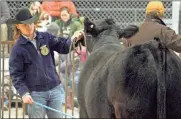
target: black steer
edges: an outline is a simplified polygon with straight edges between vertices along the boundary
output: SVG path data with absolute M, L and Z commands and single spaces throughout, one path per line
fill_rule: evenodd
M 78 90 L 78 99 L 80 106 L 80 118 L 119 118 L 136 119 L 140 118 L 149 119 L 162 118 L 175 119 L 179 119 L 181 116 L 181 72 L 181 61 L 179 57 L 172 52 L 166 48 L 158 40 L 154 40 L 147 43 L 135 46 L 122 50 L 121 46 L 119 41 L 120 37 L 128 37 L 132 36 L 136 31 L 137 33 L 138 28 L 134 26 L 130 26 L 125 29 L 121 30 L 114 22 L 110 20 L 106 20 L 99 22 L 95 24 L 86 19 L 85 24 L 85 31 L 93 36 L 92 40 L 88 39 L 86 40 L 88 49 L 92 51 L 82 71 L 80 76 L 80 80 Z

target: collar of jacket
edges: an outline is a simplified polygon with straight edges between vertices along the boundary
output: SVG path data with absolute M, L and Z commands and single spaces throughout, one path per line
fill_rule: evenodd
M 27 39 L 28 39 L 30 38 L 22 34 L 22 36 L 26 38 Z M 36 33 L 34 33 L 34 36 L 33 41 L 36 37 Z
M 167 25 L 163 22 L 163 20 L 158 17 L 154 16 L 147 15 L 145 21 L 151 21 L 156 22 L 165 26 Z
M 27 38 L 22 35 L 21 35 L 18 41 L 19 41 L 19 44 L 28 44 L 26 43 L 30 42 Z M 35 32 L 36 35 L 34 39 L 43 39 L 43 36 L 37 32 Z

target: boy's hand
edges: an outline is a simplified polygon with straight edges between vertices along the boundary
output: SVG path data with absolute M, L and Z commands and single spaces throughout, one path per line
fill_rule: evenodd
M 85 36 L 84 35 L 83 31 L 76 31 L 72 37 L 71 36 L 71 40 L 77 39 L 76 40 L 76 41 L 81 40 L 83 40 L 81 39 Z
M 31 96 L 32 95 L 27 94 L 26 96 L 26 94 L 22 97 L 23 103 L 28 104 L 33 104 L 34 102 Z

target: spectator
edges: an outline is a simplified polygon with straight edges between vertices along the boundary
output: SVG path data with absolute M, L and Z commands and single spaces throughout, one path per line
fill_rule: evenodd
M 76 48 L 76 52 L 79 57 L 80 57 L 80 60 L 82 64 L 83 66 L 86 60 L 86 58 L 88 54 L 86 52 L 86 47 L 81 45 L 81 46 Z
M 10 56 L 9 63 L 10 75 L 14 86 L 22 98 L 23 102 L 28 104 L 28 112 L 29 118 L 45 118 L 45 114 L 47 114 L 48 118 L 61 118 L 63 114 L 49 110 L 48 110 L 38 105 L 34 104 L 34 101 L 50 107 L 56 109 L 60 111 L 62 110 L 62 104 L 64 100 L 64 92 L 62 84 L 59 78 L 52 60 L 51 52 L 55 51 L 66 54 L 69 52 L 69 47 L 72 40 L 61 37 L 56 37 L 46 32 L 35 32 L 35 27 L 34 23 L 38 18 L 39 15 L 36 13 L 33 17 L 30 12 L 28 8 L 23 8 L 16 14 L 15 19 L 9 19 L 7 23 L 15 24 L 15 35 L 17 39 L 18 39 L 16 43 L 12 48 Z M 72 37 L 77 37 L 77 40 L 80 40 L 82 36 L 79 32 Z
M 79 81 L 80 71 L 85 63 L 86 61 L 87 56 L 88 54 L 86 50 L 86 47 L 81 45 L 79 45 L 81 46 L 76 48 L 76 53 L 80 59 L 79 69 L 76 71 L 75 76 L 75 94 L 77 97 L 78 93 L 78 85 Z
M 60 10 L 60 14 L 59 19 L 55 21 L 59 26 L 60 28 L 60 35 L 64 37 L 71 37 L 75 32 L 80 30 L 84 28 L 81 26 L 83 26 L 77 18 L 73 17 L 71 13 L 70 13 L 68 8 L 66 7 L 62 7 Z
M 63 7 L 60 9 L 60 13 L 59 20 L 58 18 L 55 22 L 59 25 L 60 29 L 60 36 L 67 37 L 65 38 L 72 37 L 73 34 L 78 31 L 83 29 L 83 23 L 82 25 L 78 18 L 75 18 L 74 15 L 72 15 L 67 7 Z M 72 87 L 72 83 L 71 68 L 69 68 L 68 73 L 68 85 L 70 92 L 70 96 L 67 97 L 68 101 L 69 99 L 68 104 L 69 106 L 68 107 L 72 108 L 71 105 L 72 96 L 71 95 L 71 90 L 70 88 Z M 78 57 L 75 57 L 74 61 L 76 62 L 75 65 L 76 63 L 75 71 L 74 69 L 75 79 L 76 79 L 79 77 L 78 74 L 79 76 L 78 63 L 79 65 L 78 61 L 79 63 Z M 68 60 L 68 64 L 71 64 L 70 60 Z M 65 74 L 62 75 L 65 77 Z
M 52 20 L 51 21 L 51 16 L 45 11 L 43 10 L 41 5 L 40 2 L 36 1 L 37 2 L 33 2 L 30 6 L 29 8 L 32 15 L 34 15 L 37 11 L 39 14 L 39 19 L 36 24 L 36 30 L 40 32 L 44 32 L 47 31 L 47 28 L 49 24 L 50 24 Z
M 36 12 L 41 13 L 41 9 L 42 11 L 41 7 L 41 3 L 37 1 L 36 1 L 32 3 L 31 2 L 29 9 L 32 15 L 34 15 Z
M 10 17 L 10 13 L 9 8 L 7 2 L 3 1 L 0 2 L 1 3 L 0 6 L 1 6 L 0 10 L 2 11 L 0 11 L 1 19 L 0 17 L 1 21 L 0 19 L 1 27 L 1 40 L 7 40 L 8 38 L 8 34 L 7 33 L 8 31 L 6 22 Z
M 160 1 L 150 1 L 147 6 L 146 9 L 146 18 L 144 22 L 140 27 L 138 32 L 132 37 L 129 39 L 127 39 L 127 46 L 133 46 L 131 45 L 141 44 L 147 42 L 151 40 L 155 37 L 159 38 L 167 47 L 177 52 L 181 52 L 181 35 L 177 35 L 175 32 L 175 31 L 168 27 L 166 25 L 162 20 L 162 19 L 164 15 L 165 9 L 163 3 Z
M 78 16 L 75 5 L 74 4 L 72 1 L 73 0 L 58 0 L 60 1 L 54 0 L 51 1 L 43 0 L 42 6 L 45 11 L 49 13 L 53 20 L 54 21 L 59 18 L 60 14 L 60 9 L 63 7 L 67 7 L 69 9 L 70 13 L 74 15 L 76 17 Z
M 60 36 L 67 37 L 65 38 L 72 37 L 73 34 L 78 31 L 83 29 L 83 26 L 77 18 L 73 17 L 71 13 L 70 13 L 68 8 L 66 7 L 62 7 L 60 10 L 60 14 L 59 19 L 55 21 L 59 26 L 60 32 Z M 72 73 L 67 73 L 70 74 Z M 70 75 L 70 77 L 69 80 L 71 77 Z
M 50 23 L 50 24 L 47 28 L 47 32 L 48 32 L 55 36 L 59 36 L 60 32 L 59 34 L 59 26 L 54 22 Z
M 0 7 L 0 12 L 1 18 L 0 19 L 1 27 L 0 32 L 1 40 L 8 40 L 8 27 L 6 23 L 6 22 L 10 17 L 10 13 L 9 8 L 7 2 L 3 1 L 0 1 L 1 4 L 0 5 L 1 9 Z M 8 100 L 6 90 L 4 93 L 4 104 L 3 107 L 4 105 L 4 110 L 8 110 Z M 7 52 L 7 49 L 5 49 L 5 52 Z

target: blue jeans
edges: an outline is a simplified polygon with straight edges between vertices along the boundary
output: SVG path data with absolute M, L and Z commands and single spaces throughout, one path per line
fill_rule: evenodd
M 33 100 L 44 105 L 48 106 L 57 110 L 62 111 L 62 103 L 65 103 L 65 93 L 63 87 L 63 85 L 61 84 L 57 86 L 51 90 L 42 92 L 37 92 L 33 91 L 32 90 L 31 95 L 33 99 Z M 31 104 L 33 105 L 28 105 L 28 112 L 29 118 L 45 118 L 45 117 L 47 113 L 48 118 L 61 118 L 64 116 L 60 113 L 56 112 L 46 109 L 45 108 L 35 104 Z

